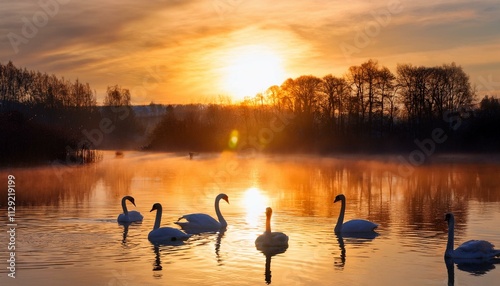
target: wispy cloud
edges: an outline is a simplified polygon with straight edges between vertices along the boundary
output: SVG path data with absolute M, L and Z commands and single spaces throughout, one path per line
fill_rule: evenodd
M 142 85 L 152 67 L 161 67 L 162 80 L 141 100 L 161 102 L 191 102 L 222 93 L 217 85 L 225 56 L 230 49 L 253 44 L 263 44 L 271 47 L 283 58 L 287 76 L 294 77 L 304 73 L 322 76 L 328 73 L 341 74 L 351 65 L 373 58 L 390 67 L 399 61 L 432 64 L 455 61 L 474 73 L 481 73 L 482 67 L 491 74 L 500 67 L 500 54 L 493 52 L 499 48 L 500 4 L 497 0 L 465 1 L 389 1 L 385 2 L 316 0 L 312 1 L 276 1 L 250 0 L 232 1 L 234 5 L 225 7 L 224 14 L 213 5 L 219 0 L 162 0 L 139 2 L 130 0 L 120 1 L 61 1 L 56 14 L 47 16 L 47 22 L 15 52 L 7 35 L 11 32 L 21 36 L 25 19 L 31 20 L 45 11 L 38 3 L 58 3 L 59 0 L 25 1 L 5 0 L 0 11 L 0 61 L 11 60 L 17 65 L 89 82 L 101 97 L 107 85 L 120 84 L 126 88 Z M 355 35 L 377 21 L 376 15 L 397 4 L 401 6 L 400 12 L 390 14 L 389 22 L 381 26 L 369 43 L 347 61 L 340 47 L 341 43 L 353 43 Z

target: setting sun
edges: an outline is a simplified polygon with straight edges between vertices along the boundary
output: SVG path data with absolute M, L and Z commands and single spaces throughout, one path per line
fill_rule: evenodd
M 238 48 L 228 53 L 226 66 L 223 70 L 223 81 L 222 85 L 226 92 L 236 100 L 240 100 L 247 96 L 254 96 L 258 93 L 264 91 L 269 87 L 273 85 L 279 85 L 285 78 L 285 73 L 282 64 L 282 59 L 271 49 L 265 46 L 251 45 Z

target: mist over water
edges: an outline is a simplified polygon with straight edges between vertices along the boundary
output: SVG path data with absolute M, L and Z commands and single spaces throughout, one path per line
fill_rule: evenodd
M 0 281 L 2 285 L 124 285 L 258 285 L 270 282 L 274 285 L 443 285 L 450 279 L 443 257 L 447 237 L 446 212 L 452 211 L 456 217 L 455 246 L 469 239 L 485 239 L 500 247 L 500 233 L 497 225 L 500 220 L 500 164 L 494 160 L 481 161 L 474 157 L 436 157 L 429 163 L 412 169 L 411 174 L 401 173 L 397 157 L 343 157 L 239 155 L 233 153 L 197 154 L 191 161 L 187 154 L 126 152 L 123 157 L 115 157 L 114 152 L 105 152 L 103 162 L 85 166 L 60 168 L 52 166 L 0 170 L 0 183 L 6 187 L 9 173 L 16 177 L 16 279 L 7 277 L 6 262 L 0 262 Z M 182 245 L 154 247 L 146 238 L 153 225 L 155 213 L 149 212 L 153 203 L 160 202 L 163 206 L 162 226 L 178 227 L 173 223 L 184 214 L 202 212 L 215 217 L 214 198 L 219 193 L 228 194 L 230 203 L 221 202 L 221 211 L 228 223 L 226 232 L 195 235 Z M 339 203 L 333 204 L 335 196 L 342 193 L 347 197 L 346 219 L 363 218 L 379 224 L 376 238 L 337 237 L 333 231 L 340 209 Z M 273 208 L 272 230 L 286 233 L 290 237 L 289 246 L 284 252 L 268 257 L 255 248 L 254 239 L 265 230 L 265 209 L 268 205 Z M 474 275 L 454 265 L 455 285 L 494 285 L 500 278 L 500 272 L 493 265 L 481 275 Z M 145 216 L 143 222 L 125 227 L 117 224 L 116 217 L 122 212 L 120 201 L 124 195 L 134 196 L 137 207 L 127 204 L 129 210 L 137 210 Z M 8 260 L 7 233 L 0 232 L 0 261 Z M 7 197 L 6 188 L 0 190 L 0 210 L 5 218 Z

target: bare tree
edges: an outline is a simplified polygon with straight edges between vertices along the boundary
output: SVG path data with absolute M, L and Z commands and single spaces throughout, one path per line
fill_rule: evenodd
M 322 91 L 328 99 L 328 106 L 326 110 L 331 121 L 332 127 L 340 133 L 344 128 L 346 109 L 346 101 L 350 94 L 350 86 L 345 78 L 341 78 L 333 76 L 331 74 L 323 77 L 322 87 Z
M 378 79 L 379 73 L 378 62 L 370 59 L 370 60 L 362 64 L 361 63 L 362 77 L 363 83 L 366 87 L 362 90 L 366 90 L 367 96 L 367 101 L 365 105 L 368 109 L 368 131 L 370 135 L 372 131 L 372 124 L 375 111 L 377 104 L 380 100 L 379 95 L 377 92 L 376 87 Z
M 131 98 L 130 93 L 128 89 L 122 89 L 120 86 L 117 85 L 113 86 L 108 86 L 105 99 L 104 101 L 104 105 L 109 106 L 129 106 Z
M 418 134 L 424 124 L 430 117 L 432 105 L 428 92 L 428 85 L 429 69 L 423 66 L 417 67 L 407 64 L 401 64 L 397 66 L 397 81 L 400 88 L 399 92 L 401 99 L 401 101 L 405 109 L 410 130 L 414 135 Z
M 389 105 L 388 112 L 390 125 L 392 126 L 394 110 L 394 99 L 393 101 L 395 86 L 395 77 L 390 70 L 386 67 L 382 67 L 377 71 L 376 87 L 377 91 L 380 95 L 380 128 L 381 136 L 384 131 L 384 124 L 385 102 L 388 101 Z

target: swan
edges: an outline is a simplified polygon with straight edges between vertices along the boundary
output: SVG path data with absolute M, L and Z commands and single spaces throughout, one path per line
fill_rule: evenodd
M 289 237 L 285 234 L 281 232 L 271 232 L 270 222 L 272 214 L 272 210 L 270 207 L 266 207 L 266 229 L 264 233 L 256 238 L 255 243 L 257 249 L 266 251 L 271 250 L 274 248 L 276 249 L 276 253 L 272 253 L 275 254 L 280 253 L 288 247 L 288 243 Z
M 217 216 L 218 221 L 209 215 L 208 214 L 198 213 L 184 215 L 178 219 L 178 220 L 175 224 L 179 225 L 182 229 L 189 233 L 199 233 L 204 232 L 217 231 L 221 229 L 225 229 L 227 227 L 227 223 L 221 213 L 219 205 L 220 200 L 223 199 L 229 204 L 229 200 L 226 194 L 220 193 L 215 199 L 215 212 Z M 186 220 L 181 222 L 182 219 Z
M 186 240 L 191 236 L 178 229 L 173 228 L 169 227 L 160 227 L 162 212 L 162 205 L 159 203 L 155 203 L 152 208 L 150 212 L 157 210 L 154 226 L 152 231 L 150 231 L 148 235 L 148 239 L 153 243 L 166 243 L 177 242 Z
M 494 249 L 494 245 L 487 241 L 483 240 L 470 240 L 462 244 L 453 251 L 454 243 L 454 227 L 455 221 L 453 213 L 448 213 L 444 216 L 448 224 L 448 239 L 445 254 L 445 258 L 464 259 L 491 259 L 496 256 L 500 256 L 500 250 Z
M 123 213 L 118 215 L 117 221 L 121 223 L 127 223 L 141 221 L 143 220 L 143 216 L 137 211 L 128 211 L 126 205 L 126 200 L 130 201 L 135 207 L 135 201 L 133 197 L 131 196 L 124 196 L 121 201 L 122 209 L 123 209 Z
M 378 227 L 378 225 L 370 221 L 361 219 L 354 219 L 343 223 L 345 211 L 346 199 L 343 194 L 340 194 L 335 197 L 334 203 L 341 201 L 341 210 L 338 219 L 337 223 L 334 229 L 335 234 L 343 233 L 344 234 L 351 233 L 370 232 L 374 232 L 374 229 Z

